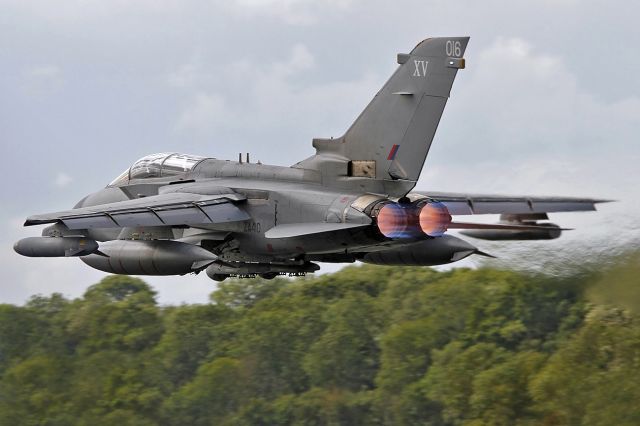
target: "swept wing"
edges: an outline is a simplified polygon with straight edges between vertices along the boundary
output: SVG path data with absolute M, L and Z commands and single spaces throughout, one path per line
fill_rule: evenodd
M 541 213 L 564 212 L 594 211 L 598 203 L 610 202 L 611 200 L 572 197 L 509 196 L 440 192 L 431 192 L 415 191 L 411 194 L 418 194 L 435 199 L 443 203 L 452 215 L 499 214 L 510 214 L 517 215 Z
M 165 193 L 158 195 L 58 212 L 32 216 L 26 219 L 25 226 L 49 223 L 62 223 L 70 229 L 113 228 L 145 226 L 191 225 L 221 223 L 248 220 L 249 216 L 246 212 L 234 205 L 232 201 L 240 201 L 243 197 L 236 193 L 209 195 L 204 195 L 188 193 Z

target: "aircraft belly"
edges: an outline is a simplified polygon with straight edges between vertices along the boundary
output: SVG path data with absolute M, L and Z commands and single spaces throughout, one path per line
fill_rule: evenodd
M 299 224 L 303 229 L 306 222 L 311 229 L 313 224 L 337 224 L 344 223 L 345 216 L 344 211 L 359 194 L 348 194 L 297 188 L 295 191 L 269 191 L 268 200 L 263 200 L 258 204 L 249 199 L 244 208 L 251 218 L 233 235 L 238 244 L 237 255 L 247 258 L 294 258 L 307 253 L 316 252 L 340 252 L 349 247 L 372 244 L 376 241 L 373 237 L 365 236 L 361 228 L 347 229 L 281 238 L 266 238 L 265 233 L 278 225 Z
M 286 238 L 267 239 L 263 235 L 246 233 L 237 235 L 236 239 L 239 243 L 239 253 L 249 258 L 267 256 L 275 258 L 294 258 L 301 255 L 327 253 L 339 253 L 356 250 L 374 245 L 380 244 L 380 240 L 361 229 L 350 229 L 346 230 Z

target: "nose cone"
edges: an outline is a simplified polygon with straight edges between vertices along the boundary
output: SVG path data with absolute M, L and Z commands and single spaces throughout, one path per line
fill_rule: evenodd
M 14 243 L 13 248 L 15 252 L 21 255 L 25 255 L 21 252 L 20 241 L 16 241 L 18 242 Z

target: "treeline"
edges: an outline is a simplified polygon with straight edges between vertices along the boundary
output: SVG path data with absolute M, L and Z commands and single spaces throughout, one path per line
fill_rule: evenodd
M 560 278 L 493 269 L 437 271 L 426 268 L 350 267 L 333 274 L 295 280 L 242 280 L 222 283 L 209 304 L 158 307 L 152 289 L 139 279 L 114 275 L 89 288 L 82 298 L 70 301 L 59 295 L 33 297 L 25 306 L 0 305 L 0 425 L 542 425 L 640 425 L 640 320 L 636 305 L 640 291 L 640 265 L 636 256 L 617 268 L 598 273 L 576 272 Z

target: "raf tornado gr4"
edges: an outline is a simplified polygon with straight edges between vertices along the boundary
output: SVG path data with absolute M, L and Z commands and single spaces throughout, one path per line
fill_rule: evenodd
M 31 216 L 24 225 L 52 224 L 44 229 L 41 237 L 26 238 L 15 243 L 15 252 L 32 257 L 78 257 L 89 266 L 109 273 L 143 275 L 180 275 L 205 270 L 212 279 L 222 280 L 230 276 L 261 276 L 268 279 L 280 274 L 302 274 L 320 269 L 315 262 L 363 262 L 388 265 L 435 265 L 453 262 L 481 252 L 465 240 L 446 234 L 449 229 L 462 229 L 467 236 L 492 240 L 526 240 L 559 238 L 562 228 L 546 222 L 548 212 L 595 210 L 594 204 L 605 200 L 560 197 L 494 196 L 411 191 L 418 180 L 457 72 L 465 67 L 464 54 L 469 37 L 446 37 L 423 40 L 410 53 L 397 55 L 398 69 L 341 138 L 312 140 L 316 154 L 290 167 L 275 166 L 222 160 L 207 157 L 174 153 L 153 154 L 140 159 L 105 188 L 82 199 L 72 210 Z M 452 215 L 502 214 L 497 224 L 474 224 L 452 220 Z

